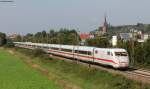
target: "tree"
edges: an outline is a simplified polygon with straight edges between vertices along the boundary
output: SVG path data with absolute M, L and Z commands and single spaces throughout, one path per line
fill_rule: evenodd
M 50 38 L 54 37 L 56 33 L 52 28 L 49 32 L 49 34 Z
M 144 55 L 144 62 L 146 62 L 146 65 L 150 65 L 150 39 L 148 40 L 146 40 L 148 41 L 143 44 L 143 48 L 144 52 L 143 51 Z
M 6 38 L 6 34 L 1 32 L 0 33 L 0 37 L 1 39 L 5 39 Z
M 68 38 L 68 44 L 73 45 L 78 45 L 79 41 L 80 41 L 79 36 L 75 33 L 70 33 L 69 37 Z
M 41 43 L 41 37 L 42 33 L 41 32 L 37 32 L 34 36 L 36 38 L 34 38 L 37 43 Z
M 102 48 L 106 48 L 110 46 L 109 41 L 108 39 L 104 38 L 93 38 L 95 39 L 90 39 L 86 40 L 86 43 L 90 46 L 94 46 Z
M 7 34 L 0 32 L 0 45 L 2 45 L 6 44 L 7 39 L 6 41 L 6 35 Z
M 29 33 L 24 37 L 26 40 L 26 41 L 31 42 L 33 42 L 33 34 Z
M 20 35 L 17 35 L 15 40 L 14 38 L 14 41 L 18 41 L 19 42 L 23 41 L 22 38 L 24 38 Z M 24 41 L 25 41 L 25 40 L 24 39 Z

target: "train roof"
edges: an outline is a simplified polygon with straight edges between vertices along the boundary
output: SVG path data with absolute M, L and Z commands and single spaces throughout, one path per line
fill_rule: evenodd
M 82 46 L 72 45 L 68 45 L 54 44 L 40 43 L 24 42 L 15 42 L 13 43 L 22 44 L 27 44 L 41 46 L 54 47 L 62 47 L 68 49 L 70 49 L 74 47 L 76 51 L 77 50 L 89 50 L 89 51 L 94 49 L 101 50 L 105 50 L 118 51 L 125 51 L 125 49 L 121 48 L 101 48 L 90 46 Z

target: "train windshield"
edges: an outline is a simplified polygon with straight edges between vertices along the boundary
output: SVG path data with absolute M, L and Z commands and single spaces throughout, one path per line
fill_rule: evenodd
M 125 52 L 115 52 L 115 55 L 118 56 L 127 56 L 127 53 Z

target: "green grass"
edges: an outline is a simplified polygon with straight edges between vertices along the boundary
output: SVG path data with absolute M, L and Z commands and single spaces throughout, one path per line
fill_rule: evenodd
M 52 81 L 48 80 L 49 79 L 45 76 L 41 74 L 37 71 L 34 70 L 29 66 L 22 61 L 17 57 L 15 57 L 7 51 L 6 51 L 2 49 L 0 49 L 0 89 L 63 89 L 53 83 Z
M 32 63 L 38 64 L 42 67 L 50 71 L 50 73 L 49 75 L 58 77 L 57 78 L 57 79 L 64 80 L 68 82 L 78 86 L 82 88 L 83 89 L 150 89 L 150 85 L 146 84 L 138 83 L 134 81 L 127 79 L 124 77 L 120 75 L 112 74 L 105 71 L 101 71 L 96 69 L 90 69 L 81 65 L 77 65 L 76 63 L 69 63 L 62 60 L 55 59 L 51 60 L 45 60 L 41 58 L 32 58 L 32 60 L 31 59 L 26 57 L 24 54 L 22 54 L 18 56 L 20 56 L 27 59 L 24 61 L 29 60 L 33 62 Z M 19 49 L 18 52 L 29 53 L 25 55 L 29 55 L 31 51 L 26 50 L 22 49 Z
M 60 60 L 51 60 L 51 62 L 49 61 L 42 63 L 44 62 L 38 63 L 41 65 L 45 68 L 46 68 L 50 71 L 54 73 L 53 74 L 57 75 L 64 80 L 71 82 L 83 88 L 84 89 L 145 89 L 150 88 L 150 86 L 142 85 L 127 79 L 119 75 L 117 75 L 111 74 L 107 72 L 94 69 L 89 69 L 80 65 L 78 65 L 75 63 L 68 63 L 64 61 Z

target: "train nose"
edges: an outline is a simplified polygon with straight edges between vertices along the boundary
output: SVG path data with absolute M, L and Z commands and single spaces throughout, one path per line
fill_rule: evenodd
M 128 67 L 129 65 L 129 61 L 127 57 L 121 57 L 117 60 L 119 60 L 119 63 L 120 67 Z
M 127 62 L 119 62 L 120 67 L 128 67 L 129 65 L 129 63 Z

